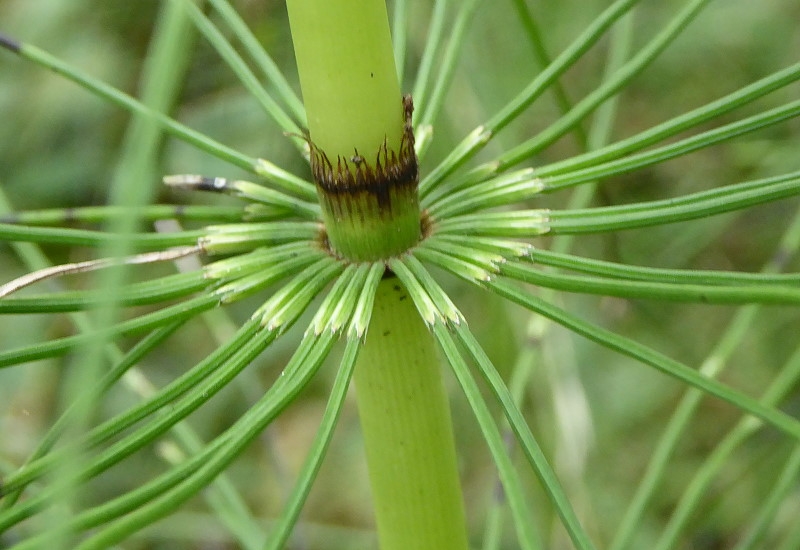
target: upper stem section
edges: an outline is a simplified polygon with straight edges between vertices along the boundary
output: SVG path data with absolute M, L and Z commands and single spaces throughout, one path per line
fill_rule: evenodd
M 301 86 L 308 119 L 312 170 L 321 204 L 330 247 L 335 254 L 352 261 L 371 261 L 385 259 L 403 252 L 416 243 L 420 236 L 420 214 L 417 194 L 418 172 L 410 117 L 413 108 L 410 97 L 402 100 L 396 72 L 385 3 L 381 0 L 287 0 L 287 4 Z
M 372 157 L 386 139 L 390 149 L 398 151 L 403 128 L 403 114 L 400 89 L 395 66 L 385 3 L 381 0 L 286 0 L 303 96 L 308 118 L 308 128 L 314 144 L 331 159 L 352 157 L 356 148 L 361 155 Z

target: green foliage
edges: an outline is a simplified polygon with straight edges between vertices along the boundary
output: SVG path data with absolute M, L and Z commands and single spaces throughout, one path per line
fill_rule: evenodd
M 426 239 L 388 262 L 440 346 L 452 408 L 473 548 L 796 548 L 800 423 L 797 419 L 799 242 L 798 85 L 796 3 L 731 1 L 501 3 L 394 1 L 389 6 L 402 89 L 413 91 Z M 16 548 L 192 548 L 209 541 L 236 547 L 350 548 L 376 545 L 358 425 L 347 393 L 384 263 L 349 264 L 329 255 L 319 235 L 320 211 L 308 171 L 304 110 L 299 100 L 283 3 L 172 0 L 156 3 L 32 1 L 0 4 L 0 32 L 12 34 L 1 54 L 0 107 L 6 115 L 0 129 L 0 279 L 0 301 L 0 544 Z M 174 261 L 202 250 L 202 264 L 172 266 Z

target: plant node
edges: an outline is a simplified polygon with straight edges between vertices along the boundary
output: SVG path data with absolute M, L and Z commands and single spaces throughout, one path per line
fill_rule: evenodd
M 420 240 L 421 226 L 418 193 L 418 167 L 411 121 L 413 106 L 411 95 L 402 98 L 405 121 L 398 151 L 392 150 L 385 138 L 373 157 L 364 157 L 357 149 L 351 157 L 337 156 L 335 163 L 310 140 L 312 174 L 315 181 L 322 208 L 330 249 L 337 256 L 353 261 L 374 261 L 396 256 L 416 244 Z

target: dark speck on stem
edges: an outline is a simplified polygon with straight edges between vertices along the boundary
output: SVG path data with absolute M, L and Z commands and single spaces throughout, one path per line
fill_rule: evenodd
M 0 46 L 1 46 L 15 53 L 19 53 L 21 49 L 21 44 L 10 37 L 1 33 L 0 34 Z

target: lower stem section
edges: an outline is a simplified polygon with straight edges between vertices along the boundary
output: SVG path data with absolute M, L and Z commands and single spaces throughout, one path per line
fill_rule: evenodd
M 358 405 L 365 445 L 381 550 L 429 549 L 434 550 L 464 550 L 468 549 L 462 496 L 459 481 L 449 405 L 442 381 L 439 360 L 434 340 L 422 321 L 405 289 L 397 279 L 391 278 L 380 282 L 369 330 L 354 373 Z

